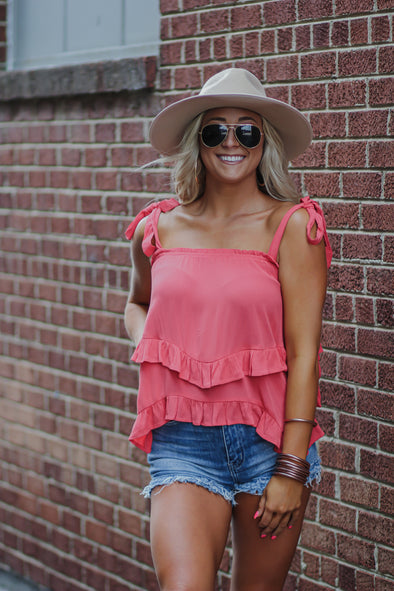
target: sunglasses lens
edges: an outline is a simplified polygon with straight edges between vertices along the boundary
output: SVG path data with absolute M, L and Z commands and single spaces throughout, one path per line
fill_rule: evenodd
M 252 148 L 256 147 L 259 143 L 261 138 L 261 133 L 258 127 L 250 124 L 246 124 L 244 125 L 240 125 L 235 128 L 235 133 L 238 140 L 244 147 L 248 148 Z
M 255 148 L 260 143 L 261 137 L 261 132 L 258 127 L 250 124 L 246 124 L 242 125 L 234 126 L 235 134 L 237 139 L 241 145 L 247 148 Z M 211 124 L 204 127 L 201 131 L 201 136 L 203 144 L 207 147 L 212 148 L 221 144 L 226 138 L 228 129 L 226 125 L 215 124 Z
M 227 130 L 226 126 L 218 124 L 212 124 L 204 127 L 201 132 L 201 137 L 203 142 L 205 146 L 212 148 L 217 146 L 223 142 L 227 134 Z

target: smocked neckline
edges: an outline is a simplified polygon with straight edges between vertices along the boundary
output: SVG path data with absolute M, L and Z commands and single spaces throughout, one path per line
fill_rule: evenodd
M 273 264 L 277 267 L 279 267 L 278 262 L 272 258 L 270 254 L 263 251 L 248 249 L 224 248 L 192 248 L 184 247 L 166 248 L 157 245 L 153 257 L 154 259 L 161 254 L 211 254 L 236 255 L 257 257 L 262 258 Z

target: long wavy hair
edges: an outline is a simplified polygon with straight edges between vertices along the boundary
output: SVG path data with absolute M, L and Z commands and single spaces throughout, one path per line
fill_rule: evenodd
M 257 186 L 260 190 L 267 193 L 272 197 L 281 201 L 299 202 L 300 195 L 288 171 L 288 162 L 280 135 L 269 122 L 262 118 L 264 138 L 263 156 L 256 171 Z M 188 126 L 180 143 L 176 155 L 163 160 L 175 162 L 172 172 L 172 178 L 176 194 L 182 204 L 191 203 L 203 194 L 205 189 L 205 168 L 199 156 L 199 139 L 198 134 L 204 114 L 204 112 L 195 118 Z

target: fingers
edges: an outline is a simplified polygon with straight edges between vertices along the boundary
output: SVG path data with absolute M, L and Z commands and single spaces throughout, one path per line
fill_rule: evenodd
M 260 529 L 260 538 L 270 538 L 274 540 L 285 531 L 293 528 L 299 518 L 299 510 L 297 510 L 282 513 L 274 512 L 268 509 L 265 502 L 264 502 L 262 511 L 260 503 L 260 505 L 254 516 L 254 519 L 259 520 L 257 522 Z

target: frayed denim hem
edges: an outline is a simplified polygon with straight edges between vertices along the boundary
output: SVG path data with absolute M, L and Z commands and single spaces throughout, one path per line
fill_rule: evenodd
M 177 482 L 178 483 L 187 483 L 196 485 L 202 487 L 215 494 L 222 496 L 225 500 L 229 502 L 234 506 L 236 505 L 233 492 L 229 491 L 224 487 L 213 482 L 212 480 L 205 478 L 193 476 L 170 476 L 165 478 L 153 478 L 151 482 L 144 488 L 141 494 L 146 498 L 150 498 L 152 494 L 155 495 L 159 494 L 166 487 Z M 151 493 L 155 487 L 162 487 L 156 492 Z
M 310 488 L 315 484 L 319 484 L 321 480 L 321 461 L 320 456 L 317 455 L 316 459 L 313 462 L 310 467 L 310 471 L 308 479 L 306 483 L 306 487 Z

